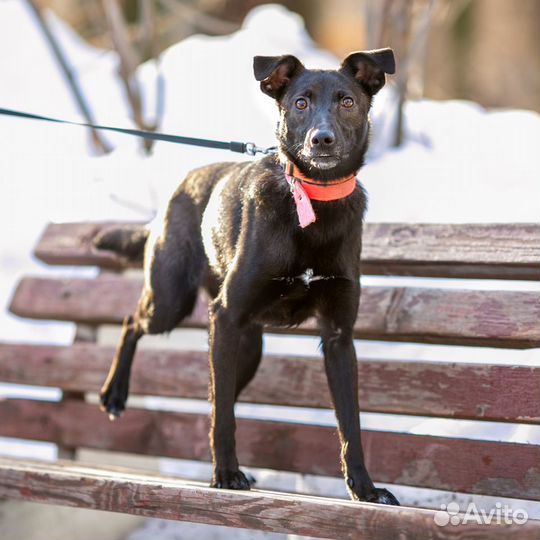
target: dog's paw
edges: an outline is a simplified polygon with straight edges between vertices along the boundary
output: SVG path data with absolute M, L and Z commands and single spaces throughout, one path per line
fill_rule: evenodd
M 396 497 L 389 491 L 384 488 L 375 488 L 365 499 L 366 502 L 378 503 L 379 504 L 391 505 L 400 506 L 400 504 Z
M 236 471 L 222 470 L 215 473 L 211 483 L 211 487 L 222 489 L 249 490 L 256 481 L 253 476 L 246 474 L 239 470 Z
M 348 491 L 352 499 L 357 501 L 370 502 L 380 504 L 400 506 L 399 501 L 391 492 L 384 488 L 377 488 L 370 483 L 362 489 L 360 482 L 355 483 L 353 479 L 350 476 L 346 481 Z
M 108 414 L 110 420 L 112 421 L 121 416 L 126 407 L 127 395 L 127 391 L 125 391 L 117 385 L 112 384 L 105 388 L 100 393 L 100 409 Z

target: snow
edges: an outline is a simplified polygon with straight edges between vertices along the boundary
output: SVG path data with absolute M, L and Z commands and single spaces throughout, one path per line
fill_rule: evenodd
M 406 104 L 406 144 L 398 149 L 385 149 L 384 158 L 369 163 L 360 175 L 369 193 L 371 203 L 368 218 L 373 221 L 410 221 L 468 223 L 479 222 L 537 222 L 540 216 L 539 150 L 540 146 L 539 117 L 537 113 L 525 111 L 507 111 L 487 112 L 477 104 L 461 101 L 436 102 L 425 100 Z
M 2 152 L 0 163 L 0 341 L 70 343 L 73 333 L 72 324 L 22 321 L 5 311 L 16 282 L 25 274 L 61 274 L 94 275 L 95 269 L 49 268 L 31 258 L 32 248 L 47 222 L 113 219 L 151 219 L 189 169 L 214 161 L 253 159 L 228 152 L 158 143 L 150 157 L 143 154 L 139 140 L 118 134 L 104 135 L 116 150 L 109 155 L 97 157 L 91 149 L 86 130 L 0 116 Z M 540 117 L 536 112 L 514 110 L 488 111 L 474 103 L 461 101 L 439 102 L 428 100 L 407 103 L 405 110 L 405 143 L 398 149 L 391 146 L 396 113 L 393 87 L 387 85 L 376 98 L 372 114 L 373 134 L 369 160 L 359 176 L 370 194 L 368 221 L 451 222 L 537 222 L 540 215 L 540 162 Z M 261 93 L 251 71 L 253 55 L 295 54 L 309 67 L 331 68 L 339 66 L 339 60 L 316 46 L 307 33 L 300 17 L 275 4 L 253 9 L 238 32 L 226 37 L 193 36 L 171 47 L 162 55 L 160 70 L 164 80 L 165 114 L 160 131 L 198 137 L 255 142 L 260 146 L 273 146 L 277 111 L 271 100 Z M 0 106 L 82 121 L 67 86 L 25 2 L 6 0 L 0 3 Z M 133 127 L 116 72 L 116 60 L 111 53 L 89 46 L 61 21 L 49 13 L 48 17 L 99 123 Z M 457 349 L 366 343 L 361 350 L 417 358 L 442 354 L 442 359 L 455 358 Z M 156 107 L 156 65 L 150 62 L 138 68 L 144 95 L 145 116 L 151 121 Z M 536 363 L 536 351 L 487 351 L 475 351 L 475 361 L 499 358 L 501 362 Z M 530 440 L 539 434 L 527 427 L 497 431 L 490 427 L 482 435 Z M 415 425 L 416 432 L 441 429 L 432 419 Z M 268 345 L 286 351 L 287 341 L 277 339 Z M 512 286 L 493 282 L 490 287 Z M 458 354 L 466 359 L 466 348 Z

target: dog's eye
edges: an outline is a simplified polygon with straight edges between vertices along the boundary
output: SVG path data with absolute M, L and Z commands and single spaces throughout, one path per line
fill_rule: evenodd
M 347 96 L 342 99 L 341 104 L 346 108 L 350 108 L 354 105 L 354 101 L 352 97 Z
M 296 108 L 302 110 L 306 109 L 308 105 L 308 103 L 306 99 L 302 98 L 298 98 L 295 103 Z

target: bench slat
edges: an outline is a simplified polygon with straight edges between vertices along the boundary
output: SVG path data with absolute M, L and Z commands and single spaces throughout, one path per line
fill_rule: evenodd
M 540 296 L 535 292 L 455 290 L 394 287 L 364 287 L 354 337 L 365 339 L 521 348 L 540 347 Z M 18 285 L 9 309 L 19 316 L 40 319 L 64 320 L 92 324 L 121 322 L 126 315 L 133 312 L 142 286 L 141 280 L 122 276 L 103 276 L 93 280 L 81 279 L 23 278 Z M 207 322 L 206 296 L 201 294 L 193 315 L 184 322 L 184 326 L 204 328 Z M 305 334 L 318 334 L 315 321 L 309 321 L 293 331 Z M 271 330 L 292 333 L 291 328 Z
M 532 499 L 539 499 L 540 471 L 540 446 L 482 441 L 365 430 L 362 435 L 367 467 L 375 481 L 470 493 Z M 119 421 L 111 423 L 96 405 L 67 400 L 57 403 L 12 399 L 0 403 L 0 436 L 55 442 L 68 447 L 86 447 L 206 461 L 210 460 L 208 444 L 208 416 L 200 414 L 163 412 L 131 408 L 127 410 Z M 237 422 L 237 448 L 239 460 L 243 465 L 312 474 L 340 476 L 339 453 L 334 427 L 239 418 Z
M 540 522 L 531 520 L 522 525 L 468 523 L 451 526 L 451 530 L 436 525 L 433 510 L 386 506 L 309 496 L 295 495 L 257 490 L 247 491 L 215 490 L 202 484 L 154 474 L 146 474 L 126 469 L 87 466 L 72 462 L 44 463 L 0 458 L 0 496 L 22 500 L 127 513 L 144 516 L 277 532 L 340 540 L 351 540 L 399 538 L 405 540 L 448 538 L 466 537 L 470 539 L 512 539 L 531 540 L 538 537 Z
M 431 362 L 372 360 L 360 360 L 359 365 L 359 398 L 362 411 L 482 420 L 539 423 L 540 398 L 539 385 L 540 367 L 501 366 Z M 0 344 L 0 380 L 9 383 L 51 386 L 74 392 L 97 392 L 103 383 L 114 353 L 114 348 L 90 344 L 75 344 L 69 347 L 44 345 Z M 241 401 L 254 403 L 327 408 L 330 402 L 323 362 L 320 358 L 288 357 L 266 354 L 255 378 L 240 397 Z M 199 351 L 151 350 L 142 348 L 138 350 L 130 385 L 131 393 L 136 394 L 206 399 L 208 384 L 207 353 Z
M 540 280 L 540 269 L 538 265 L 540 258 L 540 224 L 459 224 L 453 225 L 439 224 L 369 223 L 365 225 L 362 257 L 364 274 L 478 278 L 519 279 Z M 92 239 L 102 230 L 114 224 L 113 222 L 49 224 L 35 248 L 35 255 L 44 262 L 55 265 L 95 265 L 105 268 L 121 269 L 132 265 L 120 257 L 93 248 Z
M 540 224 L 419 224 L 381 223 L 379 224 L 366 224 L 364 236 L 363 272 L 367 274 L 378 274 L 468 278 L 520 279 L 540 280 Z

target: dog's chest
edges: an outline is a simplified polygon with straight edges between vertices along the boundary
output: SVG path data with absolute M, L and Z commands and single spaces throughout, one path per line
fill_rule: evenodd
M 314 269 L 310 267 L 305 269 L 305 271 L 295 276 L 280 276 L 272 278 L 273 281 L 280 282 L 286 286 L 292 286 L 296 284 L 298 285 L 302 284 L 306 294 L 308 293 L 315 282 L 322 281 L 329 281 L 336 278 L 338 276 L 332 275 L 315 274 Z
M 319 297 L 337 278 L 333 276 L 317 275 L 312 268 L 307 268 L 304 272 L 295 276 L 279 276 L 272 278 L 273 297 L 264 305 L 260 305 L 255 318 L 261 323 L 276 326 L 292 326 L 300 324 L 310 317 L 316 315 Z

